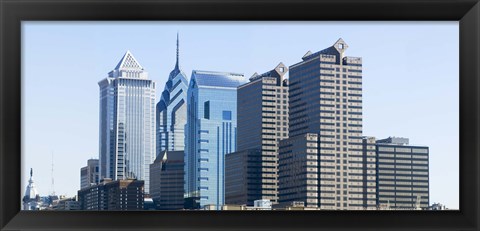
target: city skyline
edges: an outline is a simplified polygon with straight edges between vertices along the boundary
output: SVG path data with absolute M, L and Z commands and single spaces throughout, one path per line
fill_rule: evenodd
M 442 153 L 443 150 L 432 151 L 439 146 L 432 143 L 427 139 L 418 137 L 424 137 L 423 133 L 418 130 L 412 134 L 411 130 L 415 131 L 415 126 L 424 128 L 426 126 L 428 127 L 429 124 L 425 123 L 425 117 L 431 117 L 433 114 L 425 113 L 427 110 L 421 107 L 422 105 L 428 109 L 433 109 L 428 107 L 433 107 L 425 102 L 432 103 L 434 106 L 440 106 L 435 104 L 435 102 L 430 102 L 430 97 L 425 97 L 429 99 L 422 99 L 422 94 L 414 94 L 423 91 L 431 93 L 431 96 L 439 96 L 442 99 L 445 106 L 445 103 L 451 106 L 446 108 L 450 108 L 458 113 L 458 36 L 456 38 L 448 38 L 453 39 L 454 42 L 453 49 L 447 46 L 451 51 L 448 56 L 443 57 L 443 62 L 446 62 L 451 65 L 449 66 L 451 69 L 457 69 L 446 73 L 452 72 L 456 74 L 455 78 L 454 77 L 445 77 L 445 71 L 439 73 L 435 72 L 435 68 L 425 68 L 427 70 L 414 68 L 419 64 L 408 65 L 410 60 L 405 60 L 403 62 L 399 62 L 394 67 L 398 68 L 398 72 L 406 71 L 410 71 L 412 76 L 422 76 L 418 74 L 421 73 L 426 74 L 426 80 L 415 80 L 411 76 L 405 76 L 404 80 L 406 79 L 413 82 L 409 82 L 418 84 L 416 86 L 410 86 L 409 93 L 410 95 L 402 94 L 403 91 L 407 85 L 401 82 L 402 79 L 396 79 L 387 76 L 396 76 L 395 69 L 392 69 L 388 64 L 385 65 L 376 64 L 378 63 L 384 64 L 378 60 L 377 63 L 370 62 L 370 60 L 375 60 L 376 56 L 367 52 L 366 56 L 362 44 L 367 43 L 360 39 L 351 36 L 340 35 L 341 33 L 319 32 L 319 35 L 314 36 L 318 41 L 316 42 L 311 41 L 309 43 L 304 44 L 305 46 L 300 46 L 298 44 L 291 49 L 296 51 L 292 54 L 291 52 L 285 52 L 289 54 L 289 57 L 282 59 L 282 56 L 274 52 L 275 49 L 287 49 L 285 47 L 276 45 L 282 45 L 281 42 L 276 42 L 267 46 L 266 41 L 273 43 L 268 39 L 263 40 L 254 36 L 256 33 L 256 30 L 263 30 L 264 31 L 279 29 L 282 25 L 275 24 L 273 26 L 268 23 L 260 23 L 259 28 L 248 29 L 248 27 L 255 27 L 251 25 L 241 25 L 237 23 L 234 23 L 234 27 L 240 27 L 241 30 L 237 32 L 234 35 L 239 36 L 241 35 L 241 32 L 250 31 L 250 35 L 253 39 L 252 41 L 248 41 L 255 48 L 253 54 L 247 53 L 246 55 L 242 52 L 230 52 L 234 54 L 243 54 L 242 57 L 245 62 L 242 62 L 242 59 L 238 58 L 237 56 L 228 55 L 226 57 L 231 58 L 223 62 L 218 63 L 222 56 L 229 52 L 223 52 L 226 47 L 232 47 L 232 44 L 240 43 L 238 38 L 236 40 L 231 38 L 233 35 L 228 35 L 228 33 L 220 33 L 221 36 L 217 35 L 217 40 L 215 40 L 213 42 L 206 42 L 206 39 L 201 39 L 195 42 L 196 29 L 201 28 L 201 25 L 191 25 L 192 23 L 179 30 L 182 39 L 188 40 L 184 41 L 182 40 L 183 47 L 182 60 L 186 63 L 183 69 L 187 73 L 187 77 L 190 78 L 188 70 L 201 69 L 201 70 L 224 70 L 244 73 L 245 76 L 251 76 L 254 73 L 254 71 L 269 70 L 271 67 L 281 61 L 289 66 L 300 61 L 299 58 L 309 50 L 316 51 L 328 46 L 339 37 L 343 37 L 350 46 L 349 53 L 353 56 L 362 56 L 364 58 L 364 74 L 365 93 L 364 93 L 364 114 L 365 122 L 364 123 L 364 136 L 375 136 L 379 138 L 389 137 L 388 136 L 402 136 L 411 138 L 414 142 L 420 142 L 431 147 L 431 154 L 432 165 L 430 174 L 432 179 L 443 176 L 439 174 L 446 174 L 445 171 L 435 171 L 434 173 L 436 156 L 435 156 L 436 153 Z M 86 73 L 92 73 L 95 78 L 100 79 L 101 76 L 105 76 L 107 70 L 111 70 L 113 66 L 112 65 L 118 58 L 118 53 L 124 53 L 126 50 L 131 50 L 139 60 L 140 63 L 146 67 L 150 74 L 150 78 L 157 82 L 157 88 L 163 86 L 166 78 L 168 78 L 168 74 L 160 74 L 158 70 L 161 69 L 161 72 L 168 73 L 173 65 L 175 51 L 173 52 L 175 46 L 175 32 L 173 28 L 182 28 L 172 24 L 169 25 L 171 27 L 168 33 L 163 33 L 164 39 L 160 42 L 169 48 L 169 51 L 155 52 L 154 45 L 151 45 L 152 50 L 135 48 L 136 45 L 132 45 L 134 48 L 130 48 L 127 46 L 128 44 L 122 46 L 123 51 L 110 52 L 115 54 L 110 54 L 108 56 L 112 56 L 113 58 L 97 57 L 99 60 L 103 60 L 103 63 L 98 63 L 98 66 L 92 66 L 89 64 L 88 67 L 92 67 L 88 69 L 93 69 L 86 72 Z M 44 156 L 44 161 L 37 161 L 38 163 L 44 163 L 42 169 L 41 166 L 31 166 L 26 164 L 30 161 L 29 156 L 32 155 L 29 151 L 35 151 L 31 149 L 35 147 L 26 146 L 26 151 L 23 154 L 26 154 L 26 160 L 23 160 L 23 166 L 24 170 L 32 167 L 36 170 L 36 185 L 38 186 L 41 195 L 48 194 L 50 189 L 50 153 L 52 150 L 55 156 L 55 189 L 60 195 L 62 192 L 61 185 L 65 185 L 65 183 L 58 184 L 66 181 L 60 178 L 59 175 L 63 175 L 63 171 L 59 171 L 59 165 L 62 166 L 62 157 L 57 157 L 62 155 L 61 148 L 56 147 L 54 141 L 44 145 L 49 147 L 38 146 Z M 395 56 L 409 57 L 409 55 L 417 59 L 418 62 L 423 62 L 427 61 L 427 64 L 438 63 L 440 57 L 432 55 L 432 53 L 428 53 L 429 49 L 427 49 L 429 46 L 425 46 L 425 43 L 423 43 L 424 46 L 418 46 L 415 41 L 422 41 L 418 39 L 410 39 L 414 46 L 407 46 L 398 42 L 391 42 L 392 40 L 385 40 L 387 42 L 379 43 L 375 46 L 375 49 L 381 50 L 383 47 L 384 51 L 376 53 L 391 57 L 395 61 Z M 452 183 L 457 188 L 456 192 L 454 191 L 446 195 L 453 195 L 453 200 L 457 200 L 457 202 L 445 202 L 451 200 L 447 196 L 438 197 L 439 199 L 435 200 L 434 193 L 436 193 L 434 188 L 430 188 L 432 202 L 441 202 L 447 204 L 448 207 L 455 207 L 455 203 L 458 205 L 458 164 L 456 166 L 457 168 L 448 169 L 446 172 L 455 176 L 456 173 L 457 182 L 451 181 Z M 27 105 L 24 105 L 24 108 L 28 110 L 24 113 L 29 113 L 29 105 L 33 105 L 28 103 L 35 102 L 36 101 L 28 97 L 33 93 L 28 90 L 35 81 L 29 82 L 30 80 L 28 77 L 32 68 L 29 68 L 28 64 L 33 64 L 33 69 L 42 69 L 42 66 L 34 62 L 27 62 L 27 66 L 23 65 L 24 68 L 24 86 L 27 87 L 27 91 L 23 94 L 26 94 L 27 98 L 24 100 L 24 103 L 27 102 Z M 448 115 L 449 111 L 439 116 L 438 116 L 440 120 L 445 122 L 451 135 L 447 137 L 453 144 L 452 147 L 457 147 L 456 149 L 450 147 L 451 150 L 456 150 L 453 161 L 458 163 L 458 140 L 455 140 L 455 138 L 458 139 L 458 123 L 456 125 L 456 130 L 449 127 L 453 126 L 444 121 L 453 121 L 444 119 L 446 115 Z M 388 112 L 388 109 L 392 105 L 404 104 L 413 110 L 417 110 L 420 118 L 412 118 L 412 116 L 408 116 L 410 113 L 403 114 L 402 112 L 398 112 L 401 115 L 397 117 L 390 112 Z M 167 61 L 163 63 L 158 62 L 157 64 L 150 66 L 152 64 L 152 60 L 148 60 L 136 53 L 138 49 L 140 52 L 137 53 L 162 53 L 157 56 Z M 427 24 L 421 24 L 419 26 L 415 26 L 412 24 L 405 25 L 394 25 L 397 30 L 400 27 L 401 31 L 409 27 L 414 29 L 409 29 L 426 36 L 424 33 L 427 33 L 417 28 L 422 28 L 424 30 L 425 28 L 429 28 Z M 91 157 L 98 158 L 98 153 L 84 153 L 82 154 L 83 161 L 78 162 L 79 168 L 72 167 L 72 169 L 75 169 L 75 175 L 78 175 L 78 169 L 84 165 L 87 159 Z M 381 101 L 379 102 L 378 99 L 374 99 L 383 93 L 378 91 L 385 88 L 390 90 L 390 93 L 399 93 L 400 97 L 396 96 L 395 94 L 390 95 L 390 97 L 382 97 L 383 99 L 390 99 L 390 101 L 384 102 Z M 192 47 L 198 46 L 200 44 L 213 44 L 218 46 L 207 47 L 209 52 L 198 52 L 199 50 L 202 51 L 203 48 L 200 47 L 192 50 Z M 449 30 L 446 30 L 452 32 L 452 30 L 454 35 L 458 35 L 458 27 L 456 23 L 447 23 L 449 25 Z M 425 49 L 423 52 L 430 54 L 429 58 L 424 60 L 422 56 L 416 56 L 417 54 L 415 49 Z M 24 41 L 28 38 L 29 33 L 35 33 L 35 26 L 42 26 L 35 23 L 32 23 L 30 30 L 26 30 Z M 223 28 L 221 22 L 220 25 L 205 26 L 207 32 L 210 31 L 211 34 L 214 29 Z M 434 83 L 440 90 L 447 90 L 447 91 L 443 91 L 444 94 L 440 94 L 431 87 L 426 87 L 426 84 Z M 98 109 L 98 92 L 92 95 L 97 97 L 97 100 L 89 101 L 91 107 Z M 65 79 L 60 79 L 67 82 L 55 82 L 61 86 L 68 85 L 69 82 L 74 80 L 64 76 Z M 91 96 L 88 96 L 88 94 L 82 93 L 86 95 L 78 95 L 73 97 L 74 100 L 81 100 L 75 97 L 84 98 L 82 96 L 85 96 L 85 101 L 87 101 Z M 27 142 L 32 140 L 31 136 L 36 133 L 24 133 L 24 138 L 26 138 Z M 394 50 L 395 45 L 404 48 L 405 53 L 392 51 Z M 28 48 L 39 49 L 39 47 L 27 47 L 26 51 L 23 49 L 28 60 L 30 57 L 28 52 L 31 52 Z M 322 25 L 313 25 L 311 23 L 305 23 L 306 24 L 299 27 L 322 27 Z M 433 82 L 436 80 L 444 78 L 451 81 L 443 84 L 437 83 L 442 81 Z M 53 23 L 52 28 L 49 29 L 58 30 L 58 27 L 62 27 L 61 22 L 60 24 Z M 443 189 L 448 191 L 453 191 L 450 188 L 454 187 L 450 184 L 443 186 Z M 76 182 L 72 185 L 77 185 L 79 177 L 78 176 L 71 177 L 71 181 Z M 387 87 L 386 82 L 392 84 L 397 84 L 398 89 Z M 98 121 L 93 125 L 97 125 L 96 129 L 91 131 L 91 136 L 95 136 L 96 131 L 98 131 Z M 290 27 L 290 31 L 295 31 L 296 27 L 287 22 L 287 26 L 284 27 Z M 68 65 L 68 62 L 64 61 L 70 69 L 80 63 L 71 61 L 74 65 Z M 88 110 L 98 120 L 98 112 L 94 113 L 95 109 Z M 24 118 L 24 122 L 27 120 L 27 127 L 23 129 L 29 129 L 28 123 L 31 121 L 30 117 Z M 199 59 L 195 56 L 199 54 L 209 54 L 205 55 L 204 59 Z M 338 27 L 342 27 L 342 25 L 332 23 L 329 24 L 326 27 L 330 26 L 330 27 L 338 26 Z M 458 121 L 458 114 L 455 115 L 449 115 L 449 118 L 456 118 L 455 124 Z M 432 41 L 437 43 L 443 44 L 444 43 L 452 44 L 452 40 L 448 40 L 448 42 Z M 439 23 L 433 23 L 435 26 L 432 27 L 442 31 L 440 28 Z M 73 27 L 78 26 L 88 28 L 85 24 L 73 24 Z M 103 73 L 100 66 L 110 65 L 108 69 L 103 70 Z M 417 100 L 419 101 L 417 104 L 411 102 L 402 102 L 402 101 Z M 431 137 L 440 134 L 433 132 L 434 129 L 429 134 Z M 27 179 L 24 179 L 27 174 L 23 172 L 22 182 L 26 182 Z M 158 97 L 159 92 L 161 92 L 163 89 L 157 89 L 157 101 L 161 98 Z M 36 85 L 35 86 L 39 86 L 41 92 L 42 90 L 45 91 L 42 84 Z M 445 181 L 443 178 L 434 184 L 444 183 Z M 382 25 L 370 25 L 370 27 L 379 27 L 382 28 Z M 268 57 L 266 53 L 269 53 L 273 56 L 277 55 L 278 57 Z M 237 68 L 231 66 L 231 63 L 239 65 Z M 74 187 L 72 191 L 79 190 L 79 186 Z M 208 33 L 202 34 L 202 38 L 206 38 Z M 88 142 L 88 146 L 93 146 L 93 151 L 95 145 Z M 395 123 L 385 118 L 392 118 L 395 121 Z M 60 114 L 66 113 L 61 110 L 57 109 Z M 256 54 L 257 50 L 256 49 L 263 49 L 263 51 L 258 51 L 260 53 Z M 48 29 L 48 23 L 45 23 L 44 27 Z M 95 82 L 86 83 L 95 86 Z M 425 126 L 418 126 L 423 123 L 427 124 Z M 263 44 L 265 47 L 263 47 L 255 44 Z M 118 25 L 112 25 L 113 28 L 118 27 Z M 374 79 L 378 83 L 372 84 Z M 456 84 L 457 87 L 453 87 L 454 89 L 449 89 Z M 432 113 L 434 113 L 439 111 L 427 111 Z M 452 158 L 445 158 L 452 162 Z M 107 33 L 108 31 L 105 32 L 100 32 L 98 31 L 96 33 Z M 381 78 L 382 74 L 387 80 Z M 428 41 L 430 45 L 432 42 L 431 39 Z M 40 178 L 44 183 L 39 183 Z M 377 109 L 380 107 L 386 111 Z M 383 118 L 384 121 L 379 120 L 379 118 Z M 40 34 L 48 37 L 47 34 Z M 38 98 L 45 98 L 37 95 Z M 61 118 L 68 121 L 68 118 Z M 196 66 L 195 62 L 200 63 Z M 103 24 L 100 27 L 107 26 Z M 357 27 L 361 27 L 361 25 L 356 25 Z M 149 63 L 149 66 L 143 63 Z M 429 76 L 435 74 L 435 77 Z M 62 89 L 56 89 L 61 92 Z M 441 186 L 435 186 L 439 188 L 442 188 Z M 58 101 L 52 100 L 53 103 Z M 36 30 L 37 36 L 39 32 Z M 72 74 L 76 74 L 75 72 L 71 72 Z M 46 106 L 50 105 L 46 102 Z M 382 131 L 381 127 L 385 127 Z M 410 68 L 415 69 L 415 70 L 410 70 Z M 377 84 L 376 87 L 371 87 Z M 403 126 L 403 129 L 398 127 Z M 42 177 L 39 177 L 39 172 Z M 445 178 L 449 175 L 444 175 Z M 48 179 L 45 181 L 43 179 L 46 178 Z M 82 28 L 87 31 L 88 29 Z M 330 33 L 332 38 L 329 37 Z M 68 194 L 71 196 L 73 193 Z M 444 32 L 446 35 L 450 35 Z M 58 36 L 58 34 L 52 33 Z M 387 37 L 387 35 L 381 35 Z M 103 56 L 98 53 L 99 56 Z M 38 60 L 32 59 L 38 62 Z M 82 70 L 82 73 L 86 71 Z M 417 133 L 421 133 L 416 136 Z M 435 185 L 432 183 L 432 187 Z M 375 28 L 369 30 L 374 30 Z M 40 41 L 45 41 L 40 39 Z M 453 68 L 451 66 L 456 66 Z M 157 72 L 155 75 L 153 73 Z M 379 86 L 384 86 L 381 88 Z M 267 25 L 268 28 L 265 25 Z

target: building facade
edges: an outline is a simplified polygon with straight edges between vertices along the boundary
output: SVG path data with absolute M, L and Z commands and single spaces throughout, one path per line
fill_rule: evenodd
M 150 178 L 151 182 L 150 187 L 150 195 L 157 209 L 162 210 L 180 210 L 184 208 L 184 150 L 180 151 L 163 151 L 150 166 Z
M 132 179 L 111 181 L 113 180 L 104 177 L 100 183 L 78 191 L 78 200 L 80 203 L 81 210 L 100 210 L 123 211 L 127 210 L 132 211 L 139 210 L 143 210 L 144 196 L 144 181 Z
M 307 52 L 300 62 L 289 67 L 289 139 L 281 142 L 279 157 L 279 202 L 290 203 L 294 195 L 305 193 L 307 197 L 298 197 L 298 201 L 304 201 L 306 207 L 316 207 L 322 209 L 347 209 L 352 210 L 363 209 L 363 161 L 362 128 L 362 59 L 358 57 L 345 57 L 345 51 L 349 46 L 340 38 L 332 46 L 315 53 Z M 296 158 L 304 158 L 303 163 L 289 164 L 288 154 Z M 299 179 L 294 182 L 289 179 L 303 175 L 303 180 Z M 313 150 L 312 145 L 317 147 Z M 304 147 L 300 145 L 309 145 Z
M 225 194 L 224 183 L 224 178 L 225 154 L 236 151 L 237 123 L 237 87 L 243 84 L 247 81 L 242 74 L 205 71 L 200 71 L 194 70 L 191 77 L 187 96 L 188 101 L 186 133 L 185 166 L 185 190 L 187 198 L 198 198 L 200 207 L 210 204 L 216 205 L 219 209 L 224 203 Z
M 116 67 L 107 75 L 109 76 L 98 83 L 100 88 L 100 123 L 99 148 L 100 178 L 110 178 L 114 180 L 120 180 L 129 178 L 133 178 L 145 181 L 145 191 L 149 192 L 149 165 L 154 161 L 156 148 L 155 117 L 155 82 L 147 78 L 148 74 L 128 50 Z
M 376 141 L 377 169 L 377 204 L 380 208 L 399 209 L 427 209 L 429 205 L 429 148 L 426 146 L 409 145 L 409 140 L 406 138 L 390 137 L 388 138 Z
M 237 125 L 238 129 L 237 152 L 228 154 L 226 158 L 225 193 L 227 204 L 245 204 L 252 207 L 255 200 L 269 200 L 276 204 L 278 200 L 278 141 L 288 138 L 288 80 L 283 77 L 288 72 L 288 68 L 281 62 L 272 70 L 262 74 L 255 74 L 250 78 L 250 82 L 238 87 L 237 98 Z
M 172 151 L 183 151 L 185 147 L 185 142 L 184 144 L 185 136 L 184 131 L 186 122 L 187 106 L 187 98 L 188 82 L 185 74 L 181 70 L 179 66 L 179 44 L 178 33 L 177 35 L 177 51 L 175 68 L 171 71 L 160 100 L 156 106 L 157 114 L 156 128 L 157 132 L 156 155 L 159 155 L 163 150 Z
M 375 137 L 364 137 L 363 140 L 363 208 L 369 210 L 373 210 L 377 209 L 377 166 L 376 141 Z
M 87 166 L 81 168 L 80 173 L 80 182 L 81 188 L 85 188 L 90 186 L 93 184 L 97 184 L 99 181 L 99 160 L 97 159 L 89 159 L 87 162 Z

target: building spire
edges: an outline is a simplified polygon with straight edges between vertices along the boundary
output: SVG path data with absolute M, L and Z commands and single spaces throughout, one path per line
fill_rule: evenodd
M 178 69 L 179 69 L 179 34 L 177 30 L 177 34 L 176 49 L 176 63 L 175 68 Z
M 30 178 L 34 177 L 33 176 L 33 168 L 31 168 L 30 173 Z

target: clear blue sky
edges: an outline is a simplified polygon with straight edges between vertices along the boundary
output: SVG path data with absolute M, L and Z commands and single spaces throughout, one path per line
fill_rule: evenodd
M 315 52 L 330 46 L 341 36 L 349 46 L 345 55 L 363 57 L 364 120 L 363 135 L 384 138 L 391 136 L 409 137 L 410 143 L 430 146 L 430 188 L 431 202 L 441 202 L 451 208 L 458 208 L 459 200 L 459 45 L 459 30 L 457 22 L 61 22 L 23 22 L 22 27 L 22 104 L 23 112 L 22 195 L 25 189 L 30 167 L 34 168 L 34 178 L 41 196 L 51 192 L 51 157 L 53 151 L 55 188 L 56 194 L 75 195 L 80 186 L 80 169 L 89 158 L 98 158 L 99 112 L 99 88 L 97 83 L 113 69 L 126 50 L 130 50 L 143 67 L 149 72 L 149 77 L 157 82 L 157 101 L 175 61 L 175 45 L 176 33 L 180 31 L 180 66 L 189 78 L 193 69 L 238 72 L 250 77 L 254 72 L 262 73 L 272 69 L 281 61 L 288 66 L 297 63 L 308 50 Z

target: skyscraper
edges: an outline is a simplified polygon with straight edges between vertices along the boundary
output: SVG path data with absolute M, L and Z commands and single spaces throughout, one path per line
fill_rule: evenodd
M 183 151 L 185 147 L 184 141 L 185 139 L 184 131 L 186 122 L 187 105 L 186 100 L 188 85 L 186 75 L 181 70 L 179 66 L 179 39 L 177 33 L 177 44 L 176 63 L 175 68 L 171 71 L 160 100 L 157 105 L 157 132 L 156 155 L 159 155 L 163 150 L 172 151 Z
M 149 192 L 149 165 L 154 161 L 156 148 L 155 131 L 155 82 L 147 78 L 148 74 L 128 50 L 118 64 L 108 75 L 109 76 L 99 82 L 100 92 L 100 134 L 99 138 L 100 144 L 100 178 L 109 178 L 116 180 L 133 178 L 145 181 L 145 192 Z
M 208 205 L 214 205 L 219 209 L 224 203 L 224 174 L 225 154 L 236 151 L 237 123 L 237 87 L 243 84 L 247 81 L 242 74 L 205 71 L 200 71 L 194 70 L 191 77 L 188 92 L 188 104 L 186 134 L 186 148 L 185 153 L 186 157 L 185 176 L 187 198 L 199 198 L 199 203 L 201 207 Z
M 381 208 L 389 207 L 391 209 L 426 209 L 429 205 L 429 150 L 428 146 L 409 145 L 409 139 L 397 137 L 391 137 L 376 141 L 377 169 L 377 205 Z
M 331 46 L 316 53 L 308 52 L 304 55 L 301 62 L 290 66 L 289 79 L 289 139 L 281 141 L 279 157 L 279 202 L 303 201 L 307 207 L 317 207 L 323 209 L 363 209 L 363 176 L 362 167 L 363 163 L 362 142 L 362 59 L 358 57 L 347 57 L 343 54 L 349 46 L 340 38 Z
M 288 138 L 288 80 L 284 79 L 284 75 L 288 72 L 288 68 L 281 62 L 274 69 L 262 74 L 255 74 L 250 78 L 250 82 L 238 87 L 237 97 L 238 131 L 238 143 L 237 152 L 228 154 L 226 158 L 226 173 L 225 177 L 226 199 L 226 204 L 245 204 L 252 206 L 255 200 L 264 199 L 276 203 L 278 199 L 278 141 Z
M 80 174 L 81 178 L 80 182 L 81 188 L 85 188 L 90 186 L 99 182 L 99 160 L 97 159 L 89 159 L 87 162 L 87 166 L 81 168 Z

